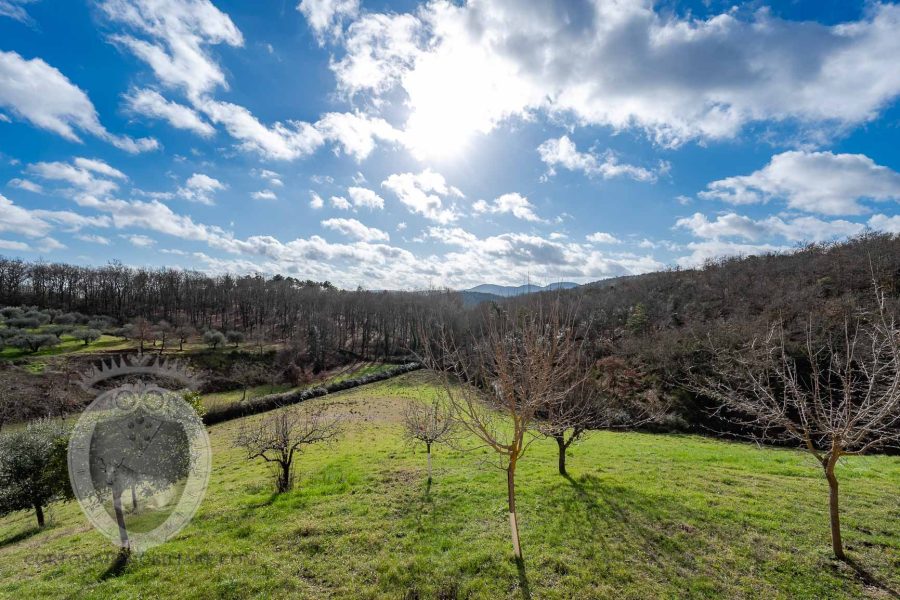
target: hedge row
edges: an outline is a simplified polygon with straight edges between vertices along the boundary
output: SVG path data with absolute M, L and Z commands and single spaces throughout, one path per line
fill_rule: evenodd
M 314 388 L 263 396 L 246 401 L 213 408 L 203 416 L 203 421 L 206 425 L 210 425 L 227 421 L 301 402 L 329 394 L 384 380 L 423 368 L 421 364 L 416 362 L 410 362 L 387 370 Z

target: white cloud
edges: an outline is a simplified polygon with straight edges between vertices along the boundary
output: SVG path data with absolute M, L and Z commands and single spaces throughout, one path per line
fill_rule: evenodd
M 323 227 L 337 231 L 347 236 L 361 241 L 368 242 L 389 241 L 390 237 L 389 234 L 379 229 L 366 226 L 356 219 L 333 218 L 321 222 Z
M 333 140 L 344 153 L 352 156 L 358 161 L 365 159 L 375 149 L 376 139 L 390 143 L 400 143 L 403 139 L 403 134 L 383 119 L 369 116 L 358 112 L 352 113 L 338 113 L 332 112 L 324 115 L 316 122 L 315 127 L 324 139 Z
M 140 248 L 147 248 L 151 247 L 156 244 L 155 240 L 145 235 L 139 234 L 133 234 L 129 235 L 120 235 L 120 237 L 129 241 L 133 245 Z
M 126 107 L 130 112 L 167 121 L 175 128 L 191 131 L 203 137 L 209 138 L 214 135 L 215 129 L 200 116 L 196 111 L 189 107 L 166 99 L 156 90 L 148 89 L 134 89 L 125 97 Z
M 420 53 L 419 47 L 424 25 L 414 16 L 407 14 L 388 14 L 368 13 L 350 25 L 343 43 L 345 54 L 341 59 L 332 61 L 331 68 L 335 72 L 340 89 L 350 96 L 367 90 L 376 94 L 387 91 L 399 81 L 403 74 L 409 71 Z
M 15 178 L 11 180 L 6 184 L 12 187 L 39 194 L 44 192 L 42 186 L 27 179 Z
M 277 200 L 277 195 L 270 190 L 266 189 L 252 193 L 252 198 L 256 200 L 260 200 L 271 201 Z
M 370 209 L 384 209 L 384 199 L 370 189 L 361 187 L 349 187 L 348 194 L 352 200 L 355 207 L 366 207 Z
M 878 214 L 871 217 L 868 222 L 869 226 L 874 229 L 896 234 L 900 234 L 900 215 L 886 216 L 888 215 Z
M 463 197 L 462 191 L 447 184 L 443 176 L 427 168 L 419 174 L 408 173 L 394 174 L 388 177 L 381 185 L 395 194 L 412 212 L 417 213 L 430 220 L 445 224 L 457 219 L 459 214 L 454 206 L 444 208 L 443 200 L 449 196 L 456 197 Z
M 159 143 L 151 138 L 132 139 L 128 137 L 110 134 L 101 123 L 94 106 L 86 94 L 66 78 L 62 73 L 39 58 L 27 60 L 15 52 L 0 51 L 0 107 L 6 107 L 14 114 L 35 126 L 55 133 L 72 142 L 82 143 L 81 139 L 76 131 L 88 133 L 108 142 L 130 154 L 157 149 Z
M 75 166 L 104 176 L 122 180 L 128 180 L 127 176 L 122 172 L 99 159 L 91 159 L 80 157 L 76 157 L 73 162 Z
M 534 206 L 529 202 L 527 198 L 517 193 L 508 193 L 502 195 L 494 200 L 492 204 L 480 199 L 473 204 L 473 211 L 477 214 L 481 213 L 504 214 L 511 214 L 517 218 L 531 222 L 542 222 L 543 220 L 534 213 Z
M 195 173 L 187 179 L 184 187 L 179 188 L 178 193 L 179 196 L 189 201 L 207 205 L 214 205 L 213 197 L 215 192 L 227 189 L 227 185 L 212 177 L 201 173 Z
M 782 20 L 765 11 L 733 11 L 704 18 L 679 16 L 649 0 L 622 2 L 612 0 L 527 2 L 517 0 L 471 1 L 465 4 L 434 0 L 410 15 L 367 14 L 350 26 L 342 44 L 346 54 L 332 65 L 342 89 L 352 93 L 366 91 L 379 97 L 396 85 L 405 92 L 411 111 L 407 129 L 423 129 L 439 136 L 431 141 L 436 147 L 478 131 L 487 131 L 509 118 L 529 118 L 536 110 L 572 117 L 578 124 L 642 129 L 660 144 L 675 145 L 694 139 L 721 139 L 736 136 L 749 122 L 792 121 L 815 126 L 848 126 L 871 120 L 900 93 L 900 74 L 893 59 L 900 54 L 900 5 L 872 3 L 859 21 L 834 25 Z
M 40 162 L 28 166 L 27 171 L 44 179 L 54 181 L 63 181 L 71 185 L 80 193 L 89 194 L 99 196 L 104 196 L 118 189 L 118 184 L 111 180 L 97 177 L 97 168 L 105 170 L 100 167 L 101 161 L 90 161 L 86 159 L 81 159 L 81 166 L 58 162 Z M 113 171 L 119 172 L 111 167 L 107 167 Z
M 311 154 L 323 144 L 325 140 L 322 134 L 309 123 L 299 121 L 277 122 L 270 126 L 263 125 L 248 109 L 235 104 L 204 99 L 198 105 L 210 120 L 225 127 L 231 136 L 239 140 L 242 149 L 255 152 L 266 158 L 282 160 L 291 160 Z
M 622 243 L 621 240 L 609 233 L 605 232 L 596 232 L 586 236 L 587 241 L 596 244 L 602 244 L 613 245 Z
M 687 268 L 691 268 L 703 266 L 708 261 L 714 260 L 725 257 L 759 255 L 773 253 L 783 253 L 796 251 L 798 247 L 768 244 L 750 244 L 716 240 L 692 242 L 686 245 L 691 254 L 679 257 L 676 261 L 678 265 Z
M 714 221 L 710 221 L 706 216 L 700 213 L 696 213 L 690 217 L 678 219 L 675 228 L 688 230 L 695 236 L 718 241 L 724 238 L 739 238 L 753 242 L 776 238 L 781 238 L 793 242 L 817 242 L 845 238 L 862 232 L 865 228 L 864 224 L 839 219 L 827 221 L 811 216 L 794 217 L 786 220 L 777 216 L 771 216 L 765 219 L 755 220 L 749 217 L 732 213 L 719 215 Z
M 323 209 L 324 205 L 324 201 L 318 193 L 311 191 L 310 194 L 311 199 L 310 200 L 310 207 L 315 210 Z
M 103 236 L 92 234 L 80 234 L 74 236 L 75 238 L 85 242 L 97 244 L 107 246 L 105 245 L 110 245 L 111 241 L 107 238 Z
M 250 173 L 256 176 L 267 181 L 271 187 L 283 187 L 284 184 L 278 173 L 267 169 L 254 169 Z
M 29 4 L 36 2 L 38 0 L 0 0 L 0 16 L 12 18 L 23 23 L 30 23 L 31 19 L 28 14 L 25 7 Z
M 0 194 L 0 231 L 18 233 L 27 237 L 40 237 L 45 236 L 52 230 L 52 226 L 44 220 L 36 216 L 30 211 L 22 207 L 15 205 L 13 202 Z
M 337 37 L 341 35 L 344 20 L 355 18 L 359 11 L 359 0 L 302 0 L 296 9 L 302 13 L 321 42 L 325 36 Z
M 868 199 L 877 201 L 900 200 L 900 173 L 876 164 L 871 158 L 860 154 L 835 154 L 828 152 L 789 151 L 774 156 L 765 167 L 749 175 L 730 177 L 710 183 L 707 190 L 699 193 L 701 198 L 719 200 L 733 204 L 748 204 L 768 202 L 773 199 L 783 199 L 793 209 L 832 215 L 853 215 L 867 212 L 867 208 L 860 204 L 860 200 Z
M 661 174 L 667 173 L 671 167 L 667 162 L 661 161 L 655 169 L 649 169 L 633 165 L 620 163 L 614 153 L 609 150 L 600 155 L 590 152 L 579 152 L 574 143 L 568 136 L 564 135 L 557 139 L 549 139 L 542 143 L 537 149 L 542 161 L 549 166 L 548 176 L 552 176 L 557 166 L 574 171 L 580 171 L 589 176 L 599 176 L 606 180 L 617 177 L 628 177 L 637 181 L 650 182 L 655 182 Z
M 192 100 L 219 87 L 227 88 L 226 78 L 220 67 L 205 49 L 205 45 L 222 43 L 235 47 L 243 46 L 243 36 L 228 16 L 221 12 L 209 0 L 104 0 L 98 6 L 110 20 L 119 22 L 148 37 L 150 41 L 123 34 L 110 36 L 114 42 L 127 48 L 150 66 L 159 80 L 168 87 L 183 89 Z
M 331 196 L 330 201 L 331 205 L 335 208 L 341 210 L 350 210 L 352 207 L 352 203 L 345 198 L 341 196 Z

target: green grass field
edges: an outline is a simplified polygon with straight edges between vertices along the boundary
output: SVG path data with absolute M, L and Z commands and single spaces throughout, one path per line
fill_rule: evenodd
M 518 471 L 520 523 L 526 570 L 518 571 L 510 546 L 503 473 L 487 464 L 487 451 L 435 450 L 435 483 L 426 487 L 424 453 L 403 444 L 398 423 L 403 399 L 433 394 L 420 372 L 316 400 L 347 419 L 345 436 L 330 446 L 315 447 L 299 459 L 295 491 L 276 496 L 265 463 L 247 461 L 231 444 L 240 421 L 212 427 L 213 471 L 206 499 L 192 522 L 172 540 L 132 561 L 119 576 L 104 578 L 117 550 L 89 526 L 75 503 L 61 503 L 50 508 L 51 526 L 38 533 L 31 513 L 19 513 L 0 519 L 0 596 L 12 598 L 64 597 L 71 598 L 522 598 L 525 591 L 535 598 L 794 598 L 891 597 L 888 589 L 900 590 L 900 457 L 852 457 L 840 467 L 845 542 L 850 556 L 868 572 L 867 580 L 829 555 L 826 483 L 811 459 L 802 453 L 686 436 L 599 432 L 572 449 L 567 480 L 556 473 L 555 443 L 542 440 L 533 444 Z

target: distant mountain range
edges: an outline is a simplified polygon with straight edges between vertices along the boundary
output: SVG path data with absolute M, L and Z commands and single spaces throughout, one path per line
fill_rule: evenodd
M 490 284 L 482 284 L 460 292 L 463 296 L 467 304 L 476 304 L 481 302 L 518 296 L 527 294 L 560 289 L 569 289 L 577 287 L 580 285 L 572 282 L 560 282 L 542 286 L 528 284 L 517 286 L 506 286 Z

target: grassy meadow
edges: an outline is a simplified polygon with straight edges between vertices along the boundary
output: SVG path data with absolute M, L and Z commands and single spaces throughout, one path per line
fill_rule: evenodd
M 241 421 L 212 426 L 213 470 L 205 501 L 191 523 L 169 542 L 133 560 L 120 574 L 109 574 L 117 549 L 91 528 L 74 502 L 54 504 L 49 510 L 50 526 L 38 532 L 31 513 L 17 513 L 0 519 L 0 596 L 12 598 L 66 597 L 71 598 L 514 598 L 889 598 L 900 586 L 900 457 L 851 457 L 840 466 L 845 544 L 864 575 L 831 558 L 827 514 L 827 485 L 814 461 L 803 453 L 687 436 L 598 432 L 571 449 L 568 479 L 556 473 L 556 445 L 544 439 L 533 444 L 518 469 L 518 506 L 526 569 L 522 572 L 513 560 L 506 511 L 504 474 L 492 466 L 486 450 L 435 449 L 435 483 L 426 486 L 424 452 L 403 442 L 400 425 L 402 403 L 408 398 L 426 398 L 437 392 L 418 372 L 314 400 L 346 418 L 345 435 L 334 444 L 313 447 L 299 458 L 294 491 L 275 496 L 266 463 L 249 461 L 231 444 Z

